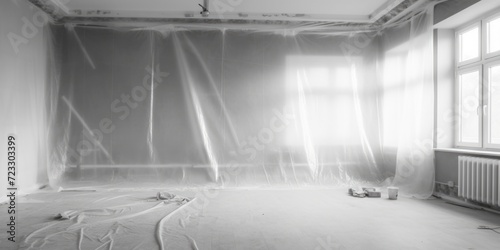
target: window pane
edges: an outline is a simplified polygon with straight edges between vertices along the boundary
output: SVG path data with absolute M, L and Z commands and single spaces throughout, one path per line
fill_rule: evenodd
M 487 23 L 487 53 L 491 53 L 495 52 L 500 51 L 500 17 L 499 17 Z
M 479 26 L 459 34 L 459 62 L 461 62 L 480 57 L 479 56 Z
M 500 144 L 500 65 L 496 65 L 488 68 L 488 89 L 489 93 L 488 98 L 488 133 L 489 137 L 488 139 L 489 143 L 496 144 Z
M 468 143 L 479 143 L 479 116 L 477 111 L 479 104 L 479 86 L 480 78 L 479 70 L 471 72 L 462 74 L 459 75 L 459 97 L 459 142 Z

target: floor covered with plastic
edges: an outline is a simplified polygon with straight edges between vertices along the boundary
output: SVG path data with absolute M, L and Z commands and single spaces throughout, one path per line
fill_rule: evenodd
M 183 189 L 96 189 L 74 189 L 37 193 L 18 198 L 16 241 L 21 249 L 215 249 L 336 249 L 497 249 L 500 244 L 500 234 L 492 230 L 480 230 L 479 226 L 500 226 L 500 218 L 498 214 L 452 205 L 438 199 L 422 200 L 400 197 L 396 200 L 387 200 L 387 192 L 382 191 L 382 198 L 357 198 L 348 195 L 345 189 L 303 189 L 299 190 Z M 6 218 L 0 218 L 4 228 L 7 223 Z M 2 204 L 0 209 L 6 210 L 8 205 Z

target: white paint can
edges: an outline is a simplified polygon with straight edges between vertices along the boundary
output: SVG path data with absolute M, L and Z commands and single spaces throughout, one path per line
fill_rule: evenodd
M 398 192 L 399 188 L 397 187 L 389 187 L 387 188 L 388 190 L 388 198 L 391 200 L 396 200 L 398 196 Z

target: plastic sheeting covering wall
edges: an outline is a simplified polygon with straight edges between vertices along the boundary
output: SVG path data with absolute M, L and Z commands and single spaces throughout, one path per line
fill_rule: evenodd
M 44 35 L 43 29 L 49 18 L 43 11 L 37 10 L 24 1 L 0 1 L 0 82 L 1 86 L 0 95 L 0 112 L 1 116 L 0 127 L 0 134 L 2 142 L 2 152 L 0 158 L 3 167 L 0 173 L 0 187 L 4 190 L 0 196 L 0 201 L 5 201 L 9 193 L 5 191 L 9 187 L 19 187 L 19 194 L 39 189 L 38 183 L 46 184 L 48 179 L 46 166 L 47 162 L 46 121 L 45 104 L 46 96 L 45 89 L 47 61 L 47 54 L 45 50 Z M 14 147 L 8 148 L 8 135 L 13 137 Z
M 235 29 L 228 27 L 213 27 L 157 26 L 145 28 L 105 27 L 71 25 L 51 26 L 52 76 L 49 86 L 51 102 L 48 106 L 51 146 L 49 177 L 53 185 L 78 180 L 161 183 L 166 185 L 240 187 L 327 185 L 370 183 L 379 184 L 387 178 L 410 194 L 426 196 L 431 193 L 434 172 L 432 158 L 433 97 L 432 72 L 432 38 L 430 13 L 423 12 L 406 22 L 379 31 L 328 31 L 306 28 L 299 30 L 273 29 Z

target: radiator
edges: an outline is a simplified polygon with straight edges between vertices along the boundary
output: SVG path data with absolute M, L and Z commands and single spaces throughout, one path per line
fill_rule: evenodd
M 466 199 L 495 206 L 500 206 L 499 199 L 500 201 L 500 187 L 499 183 L 500 175 L 499 166 L 500 160 L 484 158 L 464 156 L 459 156 L 458 163 L 458 172 L 459 180 L 458 195 Z

